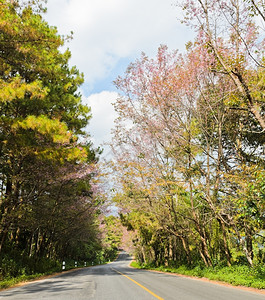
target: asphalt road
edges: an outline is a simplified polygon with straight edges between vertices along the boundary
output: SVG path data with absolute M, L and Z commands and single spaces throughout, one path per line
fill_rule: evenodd
M 189 300 L 265 300 L 265 295 L 236 288 L 224 286 L 199 280 L 166 274 L 141 270 L 133 269 L 128 266 L 130 258 L 124 251 L 115 262 L 108 264 L 80 269 L 50 278 L 30 283 L 20 287 L 13 288 L 0 292 L 0 299 L 17 300 L 29 299 L 74 300 L 92 299 L 95 300 L 143 300 L 141 299 Z

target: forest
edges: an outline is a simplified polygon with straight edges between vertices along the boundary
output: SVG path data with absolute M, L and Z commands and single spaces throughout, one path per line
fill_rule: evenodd
M 265 270 L 265 73 L 264 38 L 265 6 L 263 0 L 180 0 L 175 2 L 183 11 L 182 22 L 194 30 L 196 38 L 186 44 L 186 50 L 182 53 L 161 44 L 155 57 L 149 57 L 144 53 L 129 65 L 125 73 L 118 76 L 114 83 L 120 94 L 114 105 L 118 115 L 112 132 L 112 158 L 104 166 L 100 161 L 102 149 L 94 147 L 89 134 L 90 108 L 82 102 L 80 87 L 84 81 L 84 75 L 74 66 L 70 67 L 71 52 L 64 46 L 73 36 L 63 36 L 44 20 L 45 1 L 39 0 L 18 1 L 0 0 L 0 257 L 0 280 L 61 270 L 63 260 L 70 268 L 77 260 L 82 267 L 86 261 L 88 265 L 106 262 L 114 258 L 121 247 L 133 254 L 139 267 L 156 268 L 183 267 L 193 269 L 245 266 L 243 271 L 254 270 L 259 282 L 256 287 L 265 288 Z M 110 200 L 118 212 L 118 216 L 109 209 Z
M 0 0 L 0 176 L 0 279 L 61 270 L 62 261 L 66 261 L 68 266 L 72 265 L 73 261 L 95 263 L 108 259 L 115 254 L 116 248 L 107 243 L 107 225 L 111 220 L 104 221 L 106 209 L 105 200 L 100 191 L 98 161 L 101 150 L 93 147 L 86 127 L 91 117 L 90 108 L 81 103 L 81 96 L 78 89 L 83 82 L 83 75 L 74 67 L 69 66 L 70 50 L 61 51 L 62 47 L 72 36 L 60 36 L 55 28 L 46 23 L 42 16 L 45 10 L 43 1 L 31 1 L 29 2 Z
M 207 267 L 241 265 L 264 268 L 265 258 L 265 159 L 264 144 L 265 118 L 264 87 L 265 79 L 264 38 L 264 29 L 261 25 L 265 18 L 263 1 L 220 1 L 199 1 L 179 1 L 184 13 L 183 22 L 197 33 L 195 40 L 186 44 L 185 54 L 170 50 L 165 44 L 160 46 L 155 57 L 148 57 L 145 53 L 129 65 L 125 74 L 118 77 L 115 83 L 121 94 L 114 107 L 119 115 L 113 134 L 112 150 L 114 157 L 112 164 L 113 171 L 116 175 L 113 199 L 119 208 L 122 224 L 135 233 L 133 238 L 137 259 L 141 264 L 155 267 L 162 266 L 198 266 Z

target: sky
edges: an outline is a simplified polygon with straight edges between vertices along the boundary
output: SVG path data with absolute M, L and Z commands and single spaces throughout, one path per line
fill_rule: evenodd
M 118 75 L 122 75 L 129 64 L 139 57 L 142 51 L 151 57 L 155 55 L 159 46 L 164 43 L 169 49 L 183 51 L 187 42 L 193 39 L 194 33 L 179 21 L 183 13 L 174 0 L 48 0 L 47 12 L 44 17 L 51 26 L 56 26 L 60 35 L 68 35 L 73 30 L 73 39 L 66 44 L 72 54 L 70 65 L 75 65 L 80 71 L 84 73 L 85 81 L 80 90 L 83 102 L 91 106 L 92 118 L 88 127 L 94 145 L 108 149 L 104 144 L 111 141 L 111 129 L 114 125 L 116 115 L 112 104 L 118 96 L 118 92 L 113 84 Z

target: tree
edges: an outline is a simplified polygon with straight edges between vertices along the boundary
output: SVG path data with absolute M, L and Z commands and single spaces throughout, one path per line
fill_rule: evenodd
M 182 226 L 183 216 L 177 199 L 187 206 L 186 212 L 194 223 L 195 237 L 198 241 L 201 255 L 207 265 L 211 265 L 211 260 L 208 248 L 205 220 L 199 212 L 197 202 L 199 193 L 195 192 L 198 179 L 197 172 L 194 172 L 199 163 L 196 157 L 201 153 L 201 147 L 198 143 L 199 132 L 196 127 L 197 122 L 194 117 L 194 113 L 196 105 L 195 99 L 197 91 L 195 77 L 196 69 L 188 66 L 194 66 L 197 61 L 188 61 L 174 53 L 168 53 L 166 47 L 160 47 L 156 60 L 147 58 L 144 54 L 136 63 L 130 65 L 124 78 L 119 77 L 116 82 L 118 86 L 126 96 L 119 98 L 116 107 L 120 116 L 114 140 L 116 144 L 114 151 L 117 157 L 116 164 L 123 166 L 117 170 L 119 174 L 124 174 L 122 178 L 123 186 L 126 192 L 131 193 L 131 208 L 127 207 L 131 211 L 140 209 L 152 219 L 157 220 L 160 228 L 179 239 L 190 262 L 191 261 L 187 244 L 187 234 L 191 235 L 191 230 Z M 129 129 L 126 123 L 122 127 L 122 120 L 131 120 L 131 125 Z
M 233 259 L 230 249 L 235 239 L 240 239 L 248 261 L 252 265 L 252 242 L 256 234 L 262 227 L 252 220 L 249 214 L 245 214 L 244 222 L 247 233 L 242 225 L 242 218 L 234 217 L 242 213 L 239 203 L 243 201 L 240 191 L 243 185 L 245 192 L 249 190 L 248 180 L 256 177 L 248 172 L 248 177 L 242 175 L 236 184 L 227 178 L 232 178 L 247 165 L 247 170 L 252 170 L 255 165 L 262 169 L 264 165 L 264 157 L 260 156 L 263 143 L 263 136 L 261 132 L 255 133 L 253 129 L 258 129 L 260 125 L 255 116 L 247 110 L 230 107 L 232 99 L 238 97 L 233 80 L 221 72 L 213 72 L 212 68 L 216 60 L 215 53 L 200 43 L 200 37 L 193 43 L 189 43 L 186 54 L 180 56 L 175 52 L 169 53 L 164 45 L 160 47 L 156 58 L 151 59 L 144 55 L 129 66 L 124 76 L 117 79 L 116 84 L 122 94 L 116 102 L 116 109 L 119 115 L 113 138 L 114 168 L 117 174 L 119 184 L 117 188 L 119 193 L 116 201 L 123 210 L 127 221 L 132 216 L 137 219 L 131 225 L 139 234 L 138 243 L 143 246 L 139 251 L 141 259 L 146 261 L 148 256 L 157 259 L 157 250 L 165 255 L 167 246 L 157 241 L 165 234 L 172 242 L 168 247 L 176 249 L 176 243 L 190 264 L 200 255 L 206 266 L 212 266 L 214 260 L 225 260 L 229 266 Z M 254 70 L 245 69 L 249 77 L 247 82 L 251 85 L 257 80 Z M 260 198 L 253 195 L 251 202 L 261 213 L 262 208 L 258 203 Z M 232 229 L 236 231 L 236 235 L 230 233 Z M 154 254 L 150 254 L 151 247 Z M 260 88 L 255 92 L 259 94 Z
M 235 109 L 244 110 L 253 115 L 257 121 L 261 131 L 265 130 L 265 122 L 262 111 L 264 99 L 257 97 L 254 87 L 249 79 L 249 72 L 244 72 L 247 70 L 256 70 L 260 68 L 264 69 L 263 58 L 263 46 L 264 40 L 260 35 L 259 29 L 253 17 L 258 13 L 264 20 L 264 7 L 256 1 L 235 0 L 223 1 L 219 0 L 209 1 L 196 0 L 198 1 L 182 1 L 181 4 L 186 12 L 185 22 L 189 25 L 193 25 L 199 33 L 198 36 L 198 42 L 206 47 L 214 55 L 215 59 L 212 64 L 212 71 L 221 73 L 229 77 L 233 84 L 236 92 L 232 93 L 234 101 L 229 103 Z M 254 75 L 252 71 L 252 76 L 262 79 L 258 74 Z
M 89 237 L 93 241 L 97 240 L 95 221 L 100 205 L 93 196 L 92 180 L 97 172 L 96 167 L 99 151 L 94 150 L 84 129 L 91 117 L 89 107 L 81 103 L 81 96 L 78 90 L 83 81 L 83 75 L 74 67 L 69 67 L 70 50 L 61 53 L 60 48 L 67 39 L 59 35 L 56 28 L 51 26 L 41 18 L 43 1 L 14 1 L 0 0 L 0 108 L 1 112 L 0 123 L 0 208 L 1 212 L 0 223 L 0 254 L 5 255 L 10 247 L 15 243 L 18 249 L 25 246 L 25 255 L 41 257 L 47 255 L 52 258 L 56 258 L 66 256 L 73 252 L 79 242 L 89 243 Z

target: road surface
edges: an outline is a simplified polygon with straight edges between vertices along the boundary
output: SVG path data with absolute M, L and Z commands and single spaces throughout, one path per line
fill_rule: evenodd
M 36 300 L 42 299 L 53 300 L 81 300 L 85 299 L 98 300 L 153 300 L 151 299 L 179 300 L 265 300 L 265 295 L 236 288 L 224 286 L 199 280 L 161 273 L 135 269 L 128 267 L 131 258 L 123 251 L 117 260 L 110 264 L 91 267 L 76 270 L 50 278 L 30 283 L 23 286 L 9 289 L 0 292 L 0 299 L 13 300 L 33 299 Z

